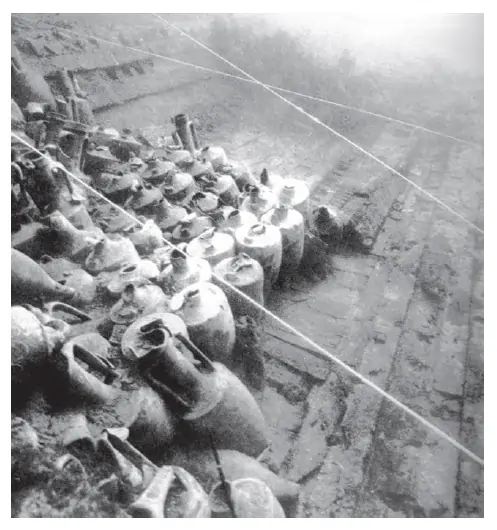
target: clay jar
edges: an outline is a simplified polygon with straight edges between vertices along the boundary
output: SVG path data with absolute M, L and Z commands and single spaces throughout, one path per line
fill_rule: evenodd
M 251 455 L 258 455 L 267 447 L 266 428 L 263 415 L 255 400 L 243 383 L 221 363 L 213 363 L 196 347 L 189 341 L 180 335 L 176 338 L 193 354 L 193 363 L 175 347 L 167 330 L 150 326 L 142 335 L 144 343 L 148 341 L 157 346 L 141 361 L 140 368 L 142 373 L 151 386 L 162 395 L 167 403 L 176 410 L 181 420 L 178 426 L 185 438 L 185 444 L 207 447 L 214 443 L 217 448 L 237 449 Z
M 140 257 L 133 244 L 129 239 L 118 235 L 114 235 L 100 239 L 86 260 L 85 265 L 86 270 L 91 274 L 97 275 L 101 272 L 111 272 L 117 270 L 125 264 L 138 264 L 140 261 Z
M 157 188 L 147 183 L 137 184 L 132 187 L 132 195 L 126 202 L 124 206 L 127 209 L 132 209 L 139 215 L 152 216 L 154 215 L 156 206 L 160 203 L 163 197 L 161 191 Z
M 228 164 L 228 159 L 224 150 L 222 147 L 214 146 L 209 146 L 202 149 L 201 152 L 202 157 L 206 159 L 209 163 L 210 162 L 215 172 L 219 169 L 219 168 Z
M 105 172 L 100 174 L 93 179 L 95 186 L 111 200 L 119 204 L 124 204 L 130 197 L 132 193 L 141 183 L 140 177 L 135 173 L 123 173 L 121 171 L 115 174 Z
M 254 478 L 242 478 L 228 483 L 231 500 L 235 515 L 239 518 L 286 518 L 283 509 L 269 487 L 261 480 Z M 212 507 L 212 514 L 213 518 L 232 518 L 233 516 L 227 503 L 223 484 L 219 483 L 214 486 L 209 495 L 210 502 Z
M 245 189 L 244 197 L 240 206 L 240 210 L 249 212 L 255 215 L 259 219 L 272 208 L 276 206 L 277 202 L 276 196 L 268 188 L 261 186 L 247 186 Z
M 55 238 L 55 247 L 60 249 L 61 253 L 77 263 L 83 263 L 100 239 L 104 236 L 102 231 L 97 228 L 90 230 L 80 230 L 73 226 L 67 218 L 59 211 L 55 211 L 45 218 L 43 220 L 50 229 Z
M 82 269 L 77 269 L 68 274 L 61 282 L 64 285 L 68 288 L 76 291 L 76 296 L 71 299 L 72 303 L 77 306 L 85 306 L 89 304 L 94 300 L 97 290 L 97 286 L 95 278 Z
M 140 497 L 132 503 L 128 509 L 132 516 L 138 518 L 210 518 L 211 514 L 209 499 L 206 493 L 193 476 L 180 467 L 164 466 L 158 470 L 150 484 Z
M 207 260 L 212 267 L 224 259 L 235 256 L 235 242 L 233 237 L 226 233 L 217 232 L 214 228 L 210 228 L 189 243 L 187 247 L 187 252 L 190 256 Z
M 53 351 L 57 352 L 73 331 L 71 325 L 56 316 L 63 312 L 79 318 L 83 321 L 89 321 L 91 317 L 73 307 L 59 302 L 55 302 L 44 305 L 42 310 L 29 305 L 24 307 L 18 306 L 11 308 L 11 360 L 13 384 L 29 382 L 32 377 L 36 375 L 36 370 L 40 368 L 42 363 L 47 360 Z
M 238 228 L 244 225 L 253 226 L 251 225 L 257 224 L 257 217 L 253 214 L 247 211 L 243 211 L 236 209 L 227 215 L 226 219 L 221 221 L 218 226 L 218 232 L 225 232 L 233 236 Z
M 148 182 L 154 185 L 158 185 L 163 183 L 171 173 L 175 172 L 179 172 L 179 170 L 173 162 L 160 160 L 161 159 L 152 159 L 147 162 L 147 167 L 141 175 L 144 181 Z
M 97 286 L 96 279 L 74 263 L 63 258 L 53 258 L 47 255 L 43 255 L 40 260 L 40 265 L 47 274 L 54 280 L 67 288 L 75 291 L 75 295 L 72 296 L 71 303 L 77 306 L 86 305 L 92 302 L 96 294 Z
M 175 173 L 169 174 L 162 188 L 163 195 L 170 201 L 178 205 L 188 205 L 192 197 L 196 191 L 196 184 L 191 174 L 179 172 Z
M 141 143 L 134 138 L 130 129 L 124 128 L 122 134 L 117 138 L 111 140 L 110 146 L 111 150 L 115 156 L 121 160 L 128 161 L 134 156 L 139 156 L 141 149 Z
M 142 227 L 135 225 L 128 230 L 127 234 L 130 240 L 134 245 L 140 255 L 147 255 L 154 251 L 157 248 L 163 246 L 163 238 L 161 229 L 155 224 L 153 220 L 147 220 L 143 218 L 139 220 L 146 220 Z
M 191 202 L 194 209 L 200 214 L 208 215 L 217 210 L 221 205 L 220 199 L 215 193 L 207 192 L 198 192 L 193 195 Z
M 32 173 L 32 178 L 28 180 L 27 191 L 36 203 L 42 214 L 49 214 L 56 210 L 60 210 L 65 214 L 70 205 L 76 202 L 83 203 L 85 198 L 73 184 L 69 177 L 63 165 L 52 159 L 46 151 L 41 151 L 41 156 L 37 153 L 31 153 L 23 155 L 23 161 L 28 165 L 34 166 Z
M 107 403 L 115 399 L 118 395 L 118 389 L 109 384 L 118 377 L 112 364 L 103 357 L 88 350 L 79 344 L 76 339 L 67 342 L 60 351 L 54 351 L 50 357 L 50 363 L 54 370 L 54 375 L 57 383 L 51 388 L 52 398 L 62 402 L 72 398 L 76 403 L 101 404 Z M 78 361 L 85 363 L 89 368 L 103 376 L 103 380 L 84 368 Z
M 259 262 L 242 253 L 232 258 L 228 258 L 223 260 L 214 267 L 214 283 L 218 285 L 223 291 L 227 298 L 235 318 L 248 315 L 259 321 L 261 315 L 261 310 L 244 298 L 234 290 L 216 278 L 220 278 L 245 294 L 260 305 L 264 305 L 264 276 L 262 267 Z
M 74 290 L 76 294 L 71 299 L 71 303 L 78 306 L 88 304 L 92 302 L 96 293 L 96 283 L 95 278 L 80 268 L 77 264 L 63 258 L 53 258 L 48 255 L 43 255 L 40 259 L 40 265 L 45 272 L 56 282 L 68 288 Z
M 260 263 L 264 272 L 264 290 L 266 299 L 271 291 L 272 287 L 278 280 L 282 259 L 282 239 L 280 229 L 274 226 L 265 224 L 258 224 L 250 226 L 243 226 L 236 231 L 235 236 L 238 251 L 245 253 Z
M 164 197 L 155 209 L 155 221 L 163 232 L 167 232 L 171 230 L 188 215 L 186 209 L 180 206 L 173 205 Z
M 277 196 L 279 192 L 283 185 L 284 181 L 283 177 L 274 173 L 270 173 L 264 168 L 260 176 L 260 184 L 268 188 Z
M 153 347 L 149 344 L 141 339 L 142 329 L 146 329 L 152 325 L 167 328 L 172 335 L 174 344 L 179 343 L 174 337 L 181 335 L 188 339 L 189 337 L 186 326 L 180 317 L 171 313 L 161 312 L 152 313 L 140 318 L 134 322 L 128 327 L 123 335 L 121 343 L 121 350 L 124 356 L 131 361 L 137 361 L 149 353 Z
M 67 334 L 67 330 L 63 327 L 54 326 L 49 322 L 45 326 L 34 313 L 26 308 L 21 306 L 15 306 L 11 308 L 11 361 L 13 380 L 14 385 L 21 378 L 22 372 L 38 368 L 47 359 L 50 352 L 54 349 L 61 346 L 66 338 Z
M 188 215 L 180 222 L 177 225 L 172 232 L 172 240 L 177 243 L 182 242 L 188 243 L 189 242 L 204 232 L 208 229 L 213 227 L 213 223 L 210 217 L 200 215 L 193 213 Z
M 120 137 L 120 133 L 117 129 L 110 127 L 106 128 L 103 126 L 99 126 L 93 135 L 93 140 L 97 145 L 106 146 L 110 146 L 114 140 L 116 140 Z
M 178 250 L 172 250 L 170 257 L 170 264 L 166 266 L 159 276 L 158 282 L 162 287 L 166 293 L 177 293 L 192 284 L 199 282 L 210 282 L 212 275 L 211 265 L 204 259 L 192 257 Z
M 186 165 L 185 171 L 194 177 L 195 179 L 200 176 L 206 174 L 212 174 L 214 171 L 211 163 L 205 159 L 200 160 L 194 159 L 191 163 Z
M 120 344 L 122 339 L 123 334 L 127 327 L 141 317 L 153 313 L 166 311 L 169 300 L 160 287 L 153 285 L 149 280 L 141 280 L 128 283 L 122 291 L 121 298 L 110 310 L 110 319 L 113 325 L 114 325 L 112 335 L 108 340 L 113 344 Z
M 126 264 L 118 271 L 114 274 L 112 279 L 107 286 L 107 291 L 111 296 L 116 297 L 120 296 L 128 283 L 144 279 L 153 280 L 157 278 L 160 273 L 158 268 L 152 261 L 143 259 L 137 264 Z
M 94 176 L 104 172 L 108 172 L 112 167 L 118 163 L 118 160 L 111 153 L 108 147 L 103 145 L 99 145 L 93 149 L 87 150 L 85 157 L 85 162 L 84 173 Z
M 174 124 L 176 129 L 173 135 L 176 143 L 193 155 L 195 155 L 197 150 L 199 149 L 199 144 L 195 126 L 193 122 L 189 119 L 188 115 L 183 113 L 177 115 L 171 120 Z
M 299 485 L 279 477 L 264 466 L 254 458 L 237 451 L 220 449 L 219 456 L 222 468 L 227 481 L 231 481 L 249 477 L 259 479 L 268 485 L 274 495 L 283 506 L 295 504 L 298 499 L 300 489 Z M 169 464 L 181 466 L 194 475 L 206 491 L 210 491 L 219 481 L 219 475 L 211 449 L 200 450 L 190 450 L 177 447 L 168 461 Z
M 280 206 L 264 215 L 262 221 L 273 225 L 279 228 L 282 236 L 282 260 L 280 270 L 280 278 L 285 278 L 297 273 L 303 256 L 304 244 L 304 220 L 302 214 L 295 209 L 291 207 L 288 203 L 280 202 Z
M 173 297 L 170 303 L 170 310 L 182 318 L 186 325 L 192 341 L 199 348 L 212 360 L 226 363 L 231 357 L 235 341 L 235 331 L 233 315 L 225 295 L 217 286 L 207 282 L 200 282 L 189 286 Z
M 75 271 L 79 269 L 79 266 L 75 263 L 65 258 L 55 258 L 49 255 L 44 254 L 40 257 L 39 264 L 42 268 L 54 281 L 59 282 L 63 280 L 69 275 Z
M 192 163 L 193 159 L 191 154 L 186 150 L 184 150 L 177 146 L 168 146 L 167 151 L 167 155 L 168 159 L 180 168 L 180 169 L 185 168 Z
M 249 167 L 242 163 L 235 163 L 231 164 L 233 165 L 220 167 L 218 172 L 226 173 L 230 175 L 234 180 L 239 190 L 242 191 L 246 188 L 247 185 L 252 186 L 256 186 L 260 183 L 253 175 Z
M 219 197 L 223 203 L 230 206 L 237 207 L 240 193 L 238 188 L 231 176 L 227 174 L 217 174 L 204 177 L 203 182 L 203 186 L 204 190 L 212 192 L 219 196 Z
M 129 431 L 129 442 L 141 452 L 156 457 L 164 453 L 170 445 L 174 437 L 178 420 L 159 394 L 147 385 L 143 385 L 133 393 L 129 400 L 116 400 L 116 411 L 119 417 Z
M 310 208 L 310 195 L 308 186 L 301 180 L 286 178 L 284 181 L 277 194 L 279 202 L 293 208 L 302 214 L 305 223 L 312 225 L 312 220 Z
M 159 287 L 144 279 L 142 280 L 128 283 L 123 290 L 120 300 L 111 308 L 110 315 L 114 324 L 125 325 L 129 325 L 138 318 L 147 314 L 165 309 L 169 303 L 167 298 Z
M 40 265 L 24 254 L 14 249 L 11 249 L 11 295 L 13 304 L 26 302 L 31 303 L 37 298 L 44 301 L 57 300 L 71 301 L 77 294 L 75 290 L 54 281 L 43 269 Z

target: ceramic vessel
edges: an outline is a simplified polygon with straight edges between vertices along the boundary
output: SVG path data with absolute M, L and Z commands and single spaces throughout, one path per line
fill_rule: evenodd
M 169 299 L 164 293 L 161 288 L 153 284 L 147 280 L 142 280 L 128 283 L 122 291 L 121 298 L 110 310 L 110 319 L 113 325 L 113 329 L 112 334 L 108 341 L 114 344 L 120 344 L 126 328 L 138 319 L 149 314 L 157 312 L 164 312 L 167 310 Z
M 139 176 L 135 173 L 130 172 L 126 173 L 120 171 L 116 173 L 110 173 L 104 172 L 94 177 L 93 181 L 96 188 L 106 195 L 111 200 L 119 204 L 124 204 L 131 196 L 134 190 L 135 190 L 140 186 L 142 182 Z
M 173 162 L 156 159 L 155 158 L 148 161 L 146 169 L 142 173 L 141 175 L 144 181 L 148 182 L 154 185 L 159 185 L 163 183 L 168 177 L 171 173 L 175 172 L 179 172 L 179 170 Z
M 282 176 L 273 173 L 269 173 L 265 167 L 261 173 L 259 180 L 262 185 L 268 188 L 277 196 L 282 186 L 283 186 L 284 180 Z
M 92 251 L 97 243 L 104 235 L 100 229 L 84 230 L 77 229 L 60 211 L 55 211 L 42 220 L 49 228 L 53 237 L 54 249 L 58 249 L 60 253 L 77 263 L 83 263 Z
M 118 376 L 112 364 L 106 359 L 86 349 L 75 341 L 68 341 L 60 351 L 54 351 L 49 359 L 53 370 L 55 380 L 51 392 L 51 399 L 63 402 L 67 400 L 73 400 L 78 403 L 101 404 L 107 403 L 115 399 L 118 394 L 118 389 L 111 384 Z M 102 380 L 88 369 L 101 374 Z M 83 368 L 82 362 L 90 369 Z
M 121 344 L 121 350 L 124 356 L 128 359 L 136 362 L 150 352 L 153 347 L 141 340 L 142 328 L 145 329 L 151 325 L 167 328 L 171 332 L 173 339 L 175 345 L 179 346 L 178 342 L 174 338 L 179 335 L 189 338 L 188 332 L 186 326 L 180 317 L 171 313 L 164 313 L 152 313 L 138 319 L 128 327 L 123 336 Z
M 304 219 L 301 213 L 295 209 L 291 207 L 288 203 L 280 202 L 279 207 L 272 210 L 263 216 L 261 220 L 280 229 L 282 240 L 282 257 L 280 271 L 279 275 L 281 279 L 289 278 L 297 273 L 303 256 L 304 244 Z
M 260 263 L 264 272 L 264 287 L 265 297 L 267 297 L 278 278 L 282 260 L 282 241 L 280 229 L 272 225 L 262 224 L 258 224 L 250 226 L 245 225 L 236 230 L 235 237 L 238 251 L 245 253 Z
M 221 464 L 226 480 L 231 481 L 246 478 L 256 478 L 268 485 L 274 495 L 284 507 L 298 500 L 300 489 L 299 485 L 279 477 L 264 466 L 254 458 L 237 451 L 220 449 L 219 454 Z M 167 460 L 168 464 L 181 466 L 195 476 L 206 491 L 210 491 L 219 482 L 219 475 L 211 449 L 199 450 L 176 447 L 171 452 L 171 457 Z
M 140 255 L 147 255 L 151 253 L 156 249 L 164 245 L 163 237 L 161 229 L 156 225 L 154 221 L 150 219 L 148 220 L 144 219 L 145 223 L 141 226 L 134 225 L 126 234 Z
M 150 260 L 142 259 L 138 264 L 124 264 L 113 276 L 113 277 L 106 287 L 108 293 L 113 297 L 120 297 L 127 284 L 145 279 L 150 280 L 154 280 L 158 278 L 160 273 L 158 267 Z
M 176 433 L 178 419 L 159 394 L 147 385 L 144 385 L 134 392 L 130 400 L 119 404 L 118 414 L 129 431 L 129 442 L 135 447 L 146 454 L 157 456 L 164 452 L 170 445 Z
M 132 265 L 140 263 L 140 257 L 134 246 L 130 240 L 124 237 L 117 235 L 114 235 L 100 239 L 86 260 L 85 265 L 86 270 L 91 274 L 97 275 L 101 272 L 111 272 L 119 269 L 126 264 Z
M 213 227 L 192 240 L 187 246 L 187 253 L 194 258 L 205 259 L 213 267 L 225 258 L 233 257 L 235 254 L 235 242 L 233 237 L 227 233 L 217 232 Z
M 157 205 L 161 202 L 163 197 L 161 191 L 157 188 L 147 183 L 133 185 L 131 191 L 131 196 L 124 205 L 125 209 L 130 209 L 135 211 L 138 215 L 153 216 Z
M 77 292 L 73 289 L 56 282 L 33 260 L 24 254 L 14 249 L 11 249 L 11 303 L 15 304 L 27 302 L 31 303 L 37 298 L 43 301 L 57 300 L 70 301 L 76 296 Z
M 305 223 L 312 226 L 312 216 L 310 208 L 310 196 L 309 189 L 303 181 L 291 178 L 285 179 L 277 194 L 279 202 L 293 208 L 302 214 Z
M 211 511 L 207 494 L 193 476 L 181 468 L 170 466 L 163 466 L 156 473 L 151 483 L 138 499 L 129 506 L 129 513 L 136 518 L 210 518 Z
M 177 205 L 188 205 L 197 189 L 194 179 L 190 174 L 183 172 L 178 172 L 176 173 L 170 173 L 162 186 L 162 193 L 169 201 Z
M 162 271 L 158 279 L 158 283 L 163 288 L 166 293 L 174 294 L 179 292 L 190 285 L 199 282 L 210 282 L 212 275 L 211 265 L 204 259 L 192 257 L 178 250 L 172 250 L 169 258 L 170 262 Z
M 184 149 L 188 151 L 194 156 L 199 148 L 199 143 L 194 123 L 189 118 L 188 114 L 177 114 L 172 120 L 176 129 L 173 137 L 178 145 L 179 145 Z
M 197 192 L 192 196 L 191 201 L 192 208 L 197 211 L 199 215 L 209 215 L 217 210 L 222 204 L 219 198 L 215 193 L 209 192 Z
M 171 232 L 188 214 L 187 210 L 184 207 L 173 205 L 164 197 L 155 209 L 155 221 L 163 232 Z
M 230 482 L 226 485 L 222 483 L 216 484 L 210 492 L 209 497 L 212 509 L 212 516 L 215 518 L 233 518 L 233 516 L 240 518 L 286 518 L 283 509 L 269 487 L 264 482 L 259 479 L 253 478 L 242 478 Z M 227 485 L 234 514 L 231 513 L 231 508 L 227 501 L 225 490 Z
M 189 242 L 207 230 L 213 227 L 213 222 L 211 218 L 207 216 L 199 215 L 195 213 L 191 213 L 181 220 L 173 230 L 171 235 L 172 237 L 172 241 L 176 244 L 182 242 L 187 243 Z
M 149 326 L 142 334 L 143 341 L 155 346 L 141 361 L 140 368 L 145 378 L 177 412 L 182 420 L 177 427 L 183 431 L 186 444 L 208 447 L 213 443 L 219 448 L 237 449 L 251 455 L 258 455 L 267 447 L 266 428 L 264 418 L 254 398 L 240 380 L 221 363 L 213 363 L 192 343 L 180 335 L 176 338 L 185 345 L 193 356 L 194 362 L 190 361 L 174 344 L 170 332 L 159 326 Z
M 217 225 L 218 231 L 222 232 L 226 232 L 234 237 L 236 230 L 242 226 L 247 225 L 251 226 L 257 223 L 257 217 L 253 214 L 247 211 L 242 211 L 237 209 L 233 209 L 226 217 L 219 221 L 219 224 Z
M 230 285 L 234 287 L 252 299 L 253 301 L 262 306 L 264 305 L 264 275 L 262 267 L 260 263 L 246 254 L 241 253 L 234 257 L 224 259 L 215 266 L 214 271 L 214 283 L 222 289 L 227 298 L 235 319 L 247 314 L 257 320 L 261 319 L 261 310 L 229 286 Z M 219 280 L 222 279 L 226 284 Z
M 201 151 L 201 155 L 210 162 L 215 172 L 222 166 L 228 165 L 228 159 L 225 152 L 223 148 L 218 146 L 206 146 Z
M 108 147 L 104 145 L 99 145 L 91 149 L 87 150 L 85 154 L 85 161 L 84 172 L 89 175 L 97 175 L 100 173 L 107 172 L 119 162 L 117 158 L 113 156 Z
M 13 381 L 14 385 L 23 372 L 38 369 L 43 362 L 47 359 L 51 351 L 62 346 L 67 336 L 67 329 L 59 329 L 42 323 L 35 313 L 25 307 L 19 306 L 13 306 L 11 309 L 11 362 Z
M 204 177 L 202 185 L 204 190 L 212 192 L 219 196 L 219 197 L 224 204 L 237 208 L 239 202 L 240 192 L 234 180 L 230 175 L 220 173 Z
M 171 311 L 181 317 L 185 323 L 192 341 L 199 348 L 212 360 L 222 362 L 230 359 L 235 341 L 235 332 L 233 316 L 225 295 L 217 286 L 206 282 L 200 282 L 189 286 L 173 297 L 170 303 Z
M 245 193 L 239 209 L 243 211 L 247 211 L 255 215 L 259 219 L 271 209 L 275 207 L 277 203 L 277 199 L 273 192 L 268 188 L 260 186 L 247 186 L 245 189 Z

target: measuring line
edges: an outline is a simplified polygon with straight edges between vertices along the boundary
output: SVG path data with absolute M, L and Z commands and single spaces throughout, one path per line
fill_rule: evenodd
M 310 345 L 315 349 L 314 355 L 326 361 L 332 361 L 337 364 L 350 374 L 361 381 L 430 430 L 434 432 L 483 467 L 484 465 L 484 460 L 458 442 L 445 432 L 434 425 L 361 374 L 349 366 L 343 361 L 328 351 L 308 337 L 241 291 L 218 275 L 213 272 L 213 276 L 224 285 L 269 317 L 274 320 Z M 139 225 L 144 226 L 145 224 L 120 206 L 116 204 L 72 173 L 65 170 L 72 178 L 92 193 L 111 205 L 117 210 L 123 213 Z M 15 138 L 37 154 L 50 161 L 54 160 L 32 146 L 28 142 L 11 132 L 11 136 Z M 176 250 L 186 257 L 188 256 L 186 252 L 182 250 L 163 237 L 163 241 L 171 248 Z
M 295 95 L 300 97 L 349 110 L 389 121 L 452 140 L 457 142 L 479 148 L 483 147 L 480 144 L 459 138 L 409 122 L 381 114 L 317 97 L 272 85 L 268 84 L 266 86 L 277 91 Z M 259 84 L 256 81 L 206 67 L 185 61 L 143 50 L 116 42 L 111 41 L 98 37 L 83 34 L 74 31 L 61 28 L 55 24 L 41 21 L 37 22 L 25 19 L 16 15 L 11 15 L 25 22 L 33 24 L 44 24 L 56 28 L 61 32 L 64 32 L 88 39 L 94 39 L 112 45 L 121 47 L 190 67 L 241 81 L 247 83 Z M 147 127 L 150 129 L 159 128 L 160 126 Z
M 479 232 L 485 234 L 482 229 L 429 192 L 424 189 L 402 174 L 354 142 L 324 123 L 316 117 L 276 92 L 272 89 L 226 59 L 196 39 L 156 14 L 152 14 L 171 27 L 175 29 L 181 34 L 226 63 L 245 75 L 259 85 L 306 116 L 313 121 L 348 143 L 384 167 L 410 184 L 454 215 Z

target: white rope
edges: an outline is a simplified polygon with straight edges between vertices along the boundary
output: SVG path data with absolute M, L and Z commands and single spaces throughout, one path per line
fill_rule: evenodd
M 386 120 L 442 137 L 464 144 L 479 148 L 483 147 L 480 144 L 449 135 L 432 129 L 409 122 L 378 113 L 321 98 L 298 92 L 268 84 L 266 86 L 274 90 L 302 97 L 311 100 L 345 109 Z M 60 32 L 64 32 L 88 39 L 94 39 L 108 44 L 125 48 L 147 55 L 159 58 L 204 71 L 248 83 L 258 84 L 256 81 L 238 76 L 185 61 L 143 50 L 117 42 L 111 41 L 98 37 L 87 35 L 71 30 L 61 28 L 55 24 L 46 22 L 40 23 L 57 28 Z M 36 23 L 23 18 L 16 15 L 12 15 L 21 20 L 34 24 Z M 157 129 L 164 126 L 151 126 L 143 129 Z
M 295 104 L 252 76 L 199 41 L 164 19 L 159 15 L 153 14 L 158 18 L 171 27 L 175 29 L 184 36 L 197 44 L 238 71 L 245 75 L 255 83 L 259 85 L 306 116 L 311 120 L 325 128 L 332 133 L 348 143 L 387 169 L 407 182 L 454 215 L 479 232 L 485 234 L 482 229 L 429 192 L 425 190 L 420 186 L 357 144 L 332 128 L 313 115 L 307 112 L 302 108 Z
M 449 435 L 431 423 L 351 367 L 308 337 L 280 318 L 231 284 L 225 281 L 221 276 L 214 274 L 215 278 L 249 303 L 313 347 L 317 356 L 326 361 L 333 361 L 341 367 L 347 372 L 367 385 L 396 406 L 447 441 L 452 445 L 482 466 L 484 466 L 484 460 L 458 442 Z M 117 205 L 72 173 L 66 170 L 67 174 L 92 193 L 111 205 L 116 209 L 120 211 L 141 226 L 145 224 L 121 207 Z M 52 159 L 32 146 L 21 138 L 11 131 L 12 136 L 42 157 L 50 160 Z M 162 240 L 169 246 L 180 252 L 184 256 L 188 255 L 178 248 L 166 239 Z

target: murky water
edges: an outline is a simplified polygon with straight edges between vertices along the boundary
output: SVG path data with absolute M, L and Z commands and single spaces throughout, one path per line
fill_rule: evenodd
M 323 55 L 339 54 L 343 48 L 348 48 L 357 58 L 358 64 L 366 66 L 419 62 L 431 57 L 436 57 L 444 61 L 445 65 L 475 75 L 483 74 L 483 14 L 475 13 L 450 14 L 446 13 L 377 14 L 309 13 L 266 15 L 269 23 L 286 28 L 303 35 L 309 44 L 316 50 L 320 48 Z

